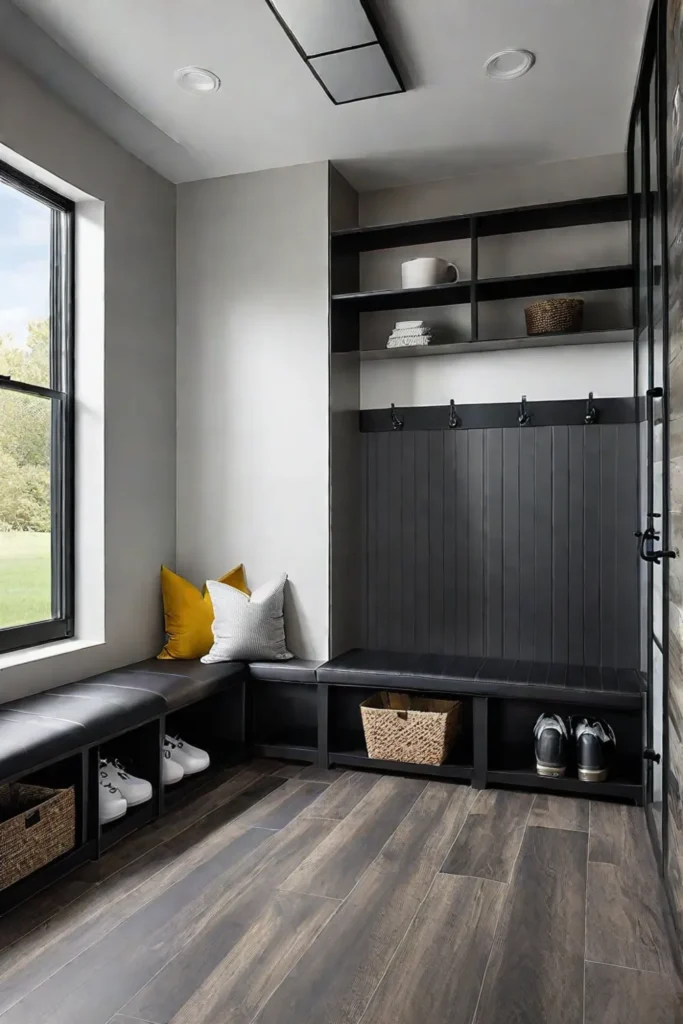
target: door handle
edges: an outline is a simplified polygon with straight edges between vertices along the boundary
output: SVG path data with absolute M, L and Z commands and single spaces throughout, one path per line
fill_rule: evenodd
M 655 564 L 660 565 L 662 558 L 675 558 L 676 554 L 673 550 L 665 551 L 654 551 L 652 548 L 652 543 L 659 540 L 659 535 L 655 530 L 653 526 L 649 526 L 643 531 L 638 531 L 633 535 L 640 539 L 639 548 L 639 556 L 643 561 Z

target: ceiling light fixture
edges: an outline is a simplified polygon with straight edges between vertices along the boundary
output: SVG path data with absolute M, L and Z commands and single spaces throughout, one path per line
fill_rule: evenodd
M 174 78 L 178 85 L 186 91 L 193 93 L 200 94 L 215 92 L 220 88 L 221 82 L 219 77 L 209 70 L 194 66 L 188 66 L 175 71 Z
M 404 92 L 406 88 L 367 0 L 265 0 L 271 9 L 300 55 L 331 100 L 337 105 Z
M 485 62 L 484 69 L 487 75 L 493 79 L 500 80 L 509 80 L 521 77 L 529 71 L 535 62 L 535 55 L 530 51 L 522 49 L 506 49 L 493 55 Z

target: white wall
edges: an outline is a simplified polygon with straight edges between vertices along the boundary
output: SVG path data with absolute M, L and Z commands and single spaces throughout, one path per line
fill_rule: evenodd
M 518 401 L 523 392 L 533 401 L 584 397 L 591 389 L 597 396 L 608 397 L 632 394 L 632 347 L 627 344 L 479 353 L 361 363 L 361 408 L 386 408 L 392 401 L 402 406 L 442 404 L 451 398 L 460 403 Z M 379 224 L 626 192 L 624 154 L 610 156 L 515 168 L 421 185 L 381 190 L 360 195 L 360 224 Z M 479 253 L 479 277 L 488 277 L 630 263 L 628 224 L 616 223 L 482 238 Z M 469 241 L 454 241 L 362 255 L 360 280 L 363 288 L 400 287 L 400 262 L 418 255 L 437 255 L 457 263 L 463 280 L 470 277 Z M 514 337 L 525 334 L 524 307 L 530 299 L 484 303 L 479 308 L 481 338 Z M 585 329 L 625 327 L 631 322 L 630 295 L 624 291 L 586 294 Z M 469 305 L 400 311 L 400 319 L 422 319 L 440 325 L 442 341 L 468 341 L 470 336 Z M 377 313 L 361 315 L 361 349 L 383 348 L 397 314 Z
M 77 417 L 78 537 L 77 568 L 80 602 L 76 642 L 42 649 L 38 661 L 27 660 L 27 654 L 0 656 L 0 702 L 155 654 L 162 636 L 158 576 L 160 563 L 175 561 L 175 188 L 51 95 L 14 64 L 0 56 L 0 143 L 16 154 L 91 198 L 77 211 L 78 275 L 86 284 L 77 297 L 77 357 L 81 370 L 77 385 Z M 104 626 L 87 602 L 92 593 L 104 608 Z
M 289 646 L 298 656 L 325 658 L 328 652 L 329 508 L 328 427 L 329 358 L 328 353 L 328 166 L 321 163 L 184 184 L 178 187 L 178 514 L 177 537 L 178 569 L 198 583 L 244 561 L 252 588 L 284 571 L 289 575 L 286 621 Z

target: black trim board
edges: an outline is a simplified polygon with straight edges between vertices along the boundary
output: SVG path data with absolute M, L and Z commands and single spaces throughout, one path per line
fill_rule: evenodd
M 519 427 L 520 403 L 483 404 L 456 405 L 457 429 L 477 429 Z M 560 401 L 526 402 L 526 410 L 530 417 L 530 423 L 521 428 L 571 425 L 584 425 L 587 407 L 587 398 Z M 402 430 L 449 430 L 450 406 L 421 406 L 408 408 L 398 408 L 394 411 L 403 422 Z M 636 423 L 636 402 L 632 397 L 615 398 L 595 399 L 593 403 L 598 415 L 597 424 Z M 390 409 L 373 409 L 360 411 L 360 431 L 365 432 L 394 431 Z

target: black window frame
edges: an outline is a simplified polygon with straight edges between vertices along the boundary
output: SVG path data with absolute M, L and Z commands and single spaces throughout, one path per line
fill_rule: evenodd
M 74 481 L 75 442 L 74 421 L 74 265 L 75 203 L 27 175 L 0 160 L 0 181 L 51 208 L 50 291 L 50 388 L 0 376 L 0 390 L 19 392 L 52 400 L 51 461 L 51 551 L 52 617 L 44 621 L 0 628 L 0 654 L 74 637 L 75 562 L 74 513 L 75 496 Z

